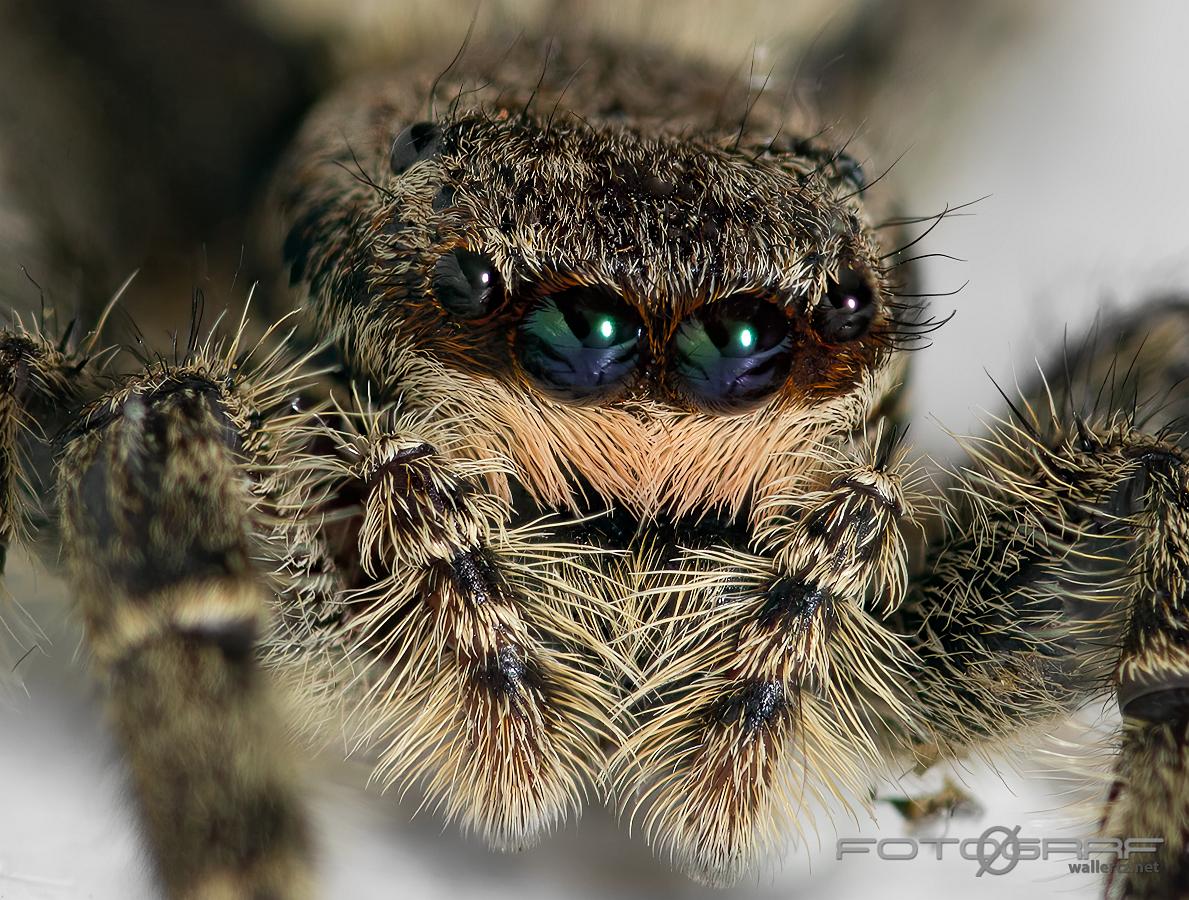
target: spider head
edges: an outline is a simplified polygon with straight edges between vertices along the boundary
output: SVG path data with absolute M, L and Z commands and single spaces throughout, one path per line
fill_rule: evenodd
M 508 108 L 490 88 L 473 107 L 430 121 L 394 126 L 392 109 L 380 106 L 364 128 L 382 175 L 357 179 L 349 188 L 361 201 L 346 226 L 352 259 L 336 258 L 340 285 L 314 286 L 314 308 L 339 339 L 351 368 L 411 403 L 455 417 L 476 443 L 509 457 L 529 493 L 549 506 L 574 506 L 574 484 L 590 485 L 604 499 L 650 513 L 727 506 L 737 511 L 757 487 L 835 435 L 859 428 L 901 380 L 905 324 L 855 173 L 830 156 L 738 141 L 732 131 L 638 129 L 618 118 Z M 292 232 L 298 252 L 308 245 L 299 221 Z

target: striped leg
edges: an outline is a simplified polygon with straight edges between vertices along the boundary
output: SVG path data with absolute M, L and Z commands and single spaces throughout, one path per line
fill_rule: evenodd
M 697 879 L 717 884 L 731 884 L 759 857 L 779 848 L 807 822 L 804 800 L 840 792 L 863 793 L 868 772 L 879 765 L 880 749 L 874 737 L 880 719 L 908 717 L 897 682 L 908 660 L 896 640 L 865 610 L 898 605 L 906 588 L 905 545 L 900 529 L 912 515 L 886 439 L 867 458 L 845 463 L 815 493 L 776 493 L 769 502 L 781 512 L 754 537 L 763 557 L 722 549 L 690 550 L 664 584 L 654 589 L 656 605 L 664 605 L 649 669 L 637 694 L 640 724 L 619 756 L 619 784 L 626 803 L 636 804 L 650 841 Z
M 1131 575 L 1134 597 L 1115 679 L 1124 722 L 1114 783 L 1103 818 L 1105 833 L 1119 839 L 1155 837 L 1164 841 L 1156 854 L 1134 862 L 1155 863 L 1155 869 L 1141 864 L 1117 871 L 1108 882 L 1108 894 L 1115 897 L 1154 898 L 1189 896 L 1189 460 L 1171 453 L 1153 453 L 1145 462 L 1148 475 L 1147 507 L 1140 524 L 1144 537 L 1133 558 Z
M 254 566 L 262 531 L 249 465 L 264 441 L 261 423 L 273 412 L 268 394 L 278 383 L 250 385 L 230 375 L 230 354 L 226 365 L 155 366 L 88 408 L 66 442 L 57 468 L 63 556 L 79 599 L 94 666 L 106 690 L 110 719 L 128 761 L 145 837 L 166 894 L 179 898 L 288 898 L 310 896 L 310 838 L 268 675 L 257 662 L 257 643 L 270 625 L 270 595 Z
M 430 802 L 498 849 L 513 849 L 532 844 L 577 809 L 602 767 L 602 741 L 610 738 L 611 687 L 593 657 L 600 602 L 590 589 L 581 557 L 590 550 L 553 543 L 538 529 L 507 529 L 508 506 L 491 491 L 505 473 L 496 461 L 471 459 L 452 434 L 450 424 L 426 417 L 363 412 L 345 418 L 358 429 L 326 432 L 324 443 L 338 445 L 338 455 L 310 458 L 309 497 L 333 497 L 340 506 L 355 501 L 355 518 L 339 518 L 338 528 L 350 532 L 343 557 L 352 557 L 357 570 L 340 641 L 346 650 L 360 751 L 378 756 L 375 779 L 403 790 L 420 781 Z

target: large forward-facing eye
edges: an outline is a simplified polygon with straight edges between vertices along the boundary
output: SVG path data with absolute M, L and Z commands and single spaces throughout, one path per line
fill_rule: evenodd
M 622 386 L 637 366 L 642 329 L 640 318 L 622 299 L 608 290 L 593 287 L 579 286 L 541 297 L 529 310 L 519 326 L 516 349 L 522 368 L 544 392 L 560 399 L 581 400 L 609 393 Z
M 674 368 L 683 389 L 696 404 L 711 412 L 738 412 L 762 402 L 786 381 L 791 367 L 791 330 L 787 315 L 774 303 L 752 294 L 737 294 L 722 300 L 708 304 L 680 325 L 675 337 Z
M 432 288 L 434 296 L 443 308 L 462 318 L 480 318 L 494 310 L 503 299 L 503 285 L 493 261 L 485 255 L 459 248 L 443 255 L 435 265 L 432 276 Z
M 842 267 L 837 279 L 829 282 L 826 293 L 814 311 L 813 326 L 824 341 L 831 343 L 847 342 L 862 337 L 867 331 L 875 315 L 876 309 L 875 299 L 870 285 L 861 272 L 848 267 Z

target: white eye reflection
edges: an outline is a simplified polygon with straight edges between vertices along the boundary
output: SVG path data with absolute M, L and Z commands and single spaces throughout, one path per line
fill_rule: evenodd
M 674 337 L 673 364 L 679 391 L 703 411 L 719 414 L 742 412 L 763 402 L 779 389 L 787 378 L 791 367 L 792 349 L 791 325 L 783 308 L 767 296 L 741 292 L 702 307 L 681 322 Z
M 625 386 L 639 362 L 639 344 L 644 329 L 638 314 L 610 289 L 597 286 L 576 286 L 538 298 L 517 327 L 516 350 L 521 369 L 532 379 L 539 390 L 557 399 L 577 401 L 606 397 Z

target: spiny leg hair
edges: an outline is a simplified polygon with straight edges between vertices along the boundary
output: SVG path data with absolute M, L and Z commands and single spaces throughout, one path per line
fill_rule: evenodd
M 90 347 L 72 349 L 68 337 L 56 342 L 20 326 L 0 337 L 9 361 L 3 413 L 6 534 L 61 547 L 61 559 L 78 600 L 94 668 L 105 689 L 110 722 L 126 755 L 147 844 L 165 893 L 178 898 L 300 897 L 310 895 L 310 840 L 269 675 L 257 662 L 257 643 L 272 625 L 268 577 L 256 571 L 270 532 L 266 487 L 272 453 L 290 423 L 284 414 L 291 395 L 303 385 L 302 363 L 276 351 L 250 363 L 260 345 L 240 353 L 240 341 L 192 343 L 181 362 L 150 361 L 133 376 L 103 375 Z
M 607 672 L 620 666 L 613 653 L 599 653 L 612 611 L 598 591 L 598 574 L 582 563 L 592 550 L 555 541 L 545 521 L 509 528 L 510 505 L 492 491 L 492 481 L 508 471 L 506 463 L 462 443 L 448 418 L 374 409 L 356 399 L 356 406 L 327 420 L 311 443 L 329 451 L 297 462 L 298 506 L 335 506 L 338 555 L 355 574 L 344 601 L 346 613 L 332 640 L 343 652 L 337 668 L 320 676 L 341 683 L 354 747 L 378 757 L 373 779 L 403 791 L 419 784 L 427 801 L 500 850 L 529 846 L 578 809 L 604 768 L 603 746 L 617 742 L 618 728 L 608 717 L 615 702 Z
M 822 488 L 811 492 L 774 490 L 763 505 L 747 551 L 718 547 L 688 550 L 655 593 L 661 612 L 650 624 L 650 660 L 635 696 L 640 723 L 618 754 L 619 784 L 624 801 L 642 817 L 648 837 L 694 878 L 716 884 L 732 884 L 758 857 L 781 846 L 792 830 L 805 828 L 803 799 L 861 795 L 870 773 L 881 769 L 880 721 L 910 717 L 902 684 L 910 661 L 897 640 L 870 612 L 898 607 L 907 587 L 906 545 L 901 528 L 915 520 L 910 500 L 916 479 L 898 471 L 902 451 L 892 425 L 882 423 L 872 441 L 839 462 L 823 459 Z
M 1186 575 L 1189 571 L 1189 456 L 1183 448 L 1183 390 L 1173 373 L 1183 359 L 1189 304 L 1157 304 L 1105 324 L 1100 333 L 1118 336 L 1106 347 L 1097 328 L 1079 350 L 1067 351 L 1057 365 L 1009 404 L 1010 416 L 996 421 L 986 436 L 966 441 L 971 459 L 948 487 L 945 533 L 936 540 L 891 627 L 914 637 L 914 689 L 923 730 L 915 738 L 918 763 L 977 750 L 1002 749 L 1026 730 L 1054 720 L 1095 696 L 1116 694 L 1124 722 L 1101 830 L 1108 839 L 1160 839 L 1154 871 L 1135 865 L 1113 871 L 1106 885 L 1109 897 L 1181 897 L 1189 886 L 1186 846 L 1189 828 L 1189 707 L 1186 702 Z

